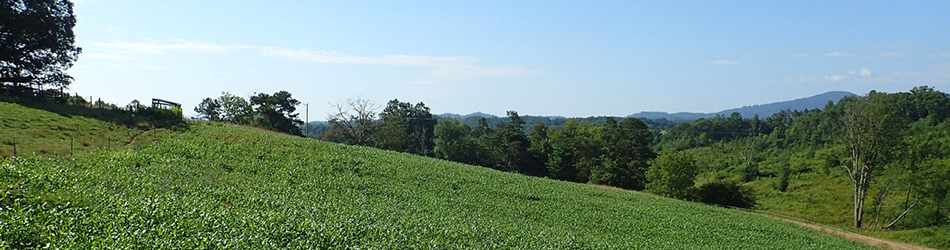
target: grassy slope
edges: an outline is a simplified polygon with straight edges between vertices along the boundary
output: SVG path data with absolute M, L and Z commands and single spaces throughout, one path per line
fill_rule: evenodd
M 125 126 L 77 115 L 62 114 L 40 109 L 29 108 L 19 104 L 0 101 L 0 157 L 7 157 L 14 154 L 14 143 L 18 155 L 46 154 L 69 155 L 72 149 L 72 154 L 80 154 L 101 148 L 112 148 L 124 146 L 130 141 L 132 137 L 141 132 L 140 129 Z
M 870 247 L 758 216 L 714 207 L 603 188 L 524 176 L 411 155 L 281 136 L 229 126 L 211 124 L 193 126 L 185 133 L 164 133 L 162 143 L 135 149 L 94 153 L 71 161 L 47 158 L 30 158 L 0 161 L 0 248 L 51 245 L 69 248 L 105 247 L 190 248 L 220 247 L 229 248 L 399 248 L 641 249 L 866 249 Z
M 756 209 L 791 217 L 865 235 L 941 249 L 950 249 L 950 227 L 932 227 L 919 229 L 878 231 L 864 230 L 857 230 L 852 227 L 853 209 L 852 185 L 843 170 L 837 166 L 828 166 L 826 160 L 821 159 L 832 152 L 828 147 L 816 151 L 812 149 L 802 149 L 779 152 L 760 152 L 769 156 L 757 166 L 766 175 L 777 176 L 781 158 L 785 156 L 791 169 L 797 173 L 792 175 L 786 192 L 777 191 L 779 178 L 764 176 L 747 184 L 755 190 L 757 201 Z M 703 172 L 698 178 L 700 183 L 720 179 L 738 181 L 743 162 L 736 148 L 743 147 L 742 142 L 733 142 L 688 150 L 697 157 Z M 866 224 L 874 217 L 866 215 Z M 893 194 L 891 198 L 902 198 Z M 868 197 L 869 205 L 873 197 Z M 872 194 L 878 191 L 872 188 Z M 888 200 L 892 203 L 900 201 Z

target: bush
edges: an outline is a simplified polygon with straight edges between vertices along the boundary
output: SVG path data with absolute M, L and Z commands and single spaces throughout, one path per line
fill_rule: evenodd
M 704 184 L 695 189 L 695 198 L 703 203 L 744 208 L 751 208 L 755 206 L 755 198 L 753 192 L 750 188 L 741 185 L 734 182 L 721 182 L 717 181 Z

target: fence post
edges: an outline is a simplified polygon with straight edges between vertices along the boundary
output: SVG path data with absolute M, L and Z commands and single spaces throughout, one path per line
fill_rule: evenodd
M 69 149 L 70 158 L 74 157 L 73 156 L 73 137 L 70 137 L 70 151 Z
M 13 156 L 16 157 L 17 155 L 17 148 L 16 137 L 13 137 Z

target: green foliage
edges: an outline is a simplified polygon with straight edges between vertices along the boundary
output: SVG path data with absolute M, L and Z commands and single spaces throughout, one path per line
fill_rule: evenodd
M 300 102 L 292 97 L 292 94 L 286 91 L 280 91 L 273 94 L 258 93 L 250 98 L 250 102 L 243 98 L 223 91 L 221 96 L 215 99 L 206 98 L 194 109 L 201 118 L 212 121 L 220 121 L 242 125 L 249 125 L 274 131 L 300 136 L 304 135 L 300 127 L 303 123 L 295 112 Z
M 298 136 L 303 136 L 300 127 L 303 122 L 297 118 L 298 114 L 295 113 L 296 107 L 300 102 L 292 97 L 291 93 L 284 91 L 279 91 L 272 95 L 263 93 L 258 93 L 250 98 L 250 105 L 254 106 L 255 118 L 253 124 L 258 127 Z
M 638 119 L 627 118 L 618 123 L 613 118 L 608 118 L 601 128 L 603 144 L 602 166 L 592 169 L 591 182 L 597 184 L 603 184 L 630 189 L 641 190 L 645 187 L 647 170 L 649 166 L 648 161 L 656 157 L 650 146 L 653 141 L 653 133 L 647 129 L 647 125 Z
M 657 158 L 651 162 L 651 167 L 647 172 L 646 178 L 649 182 L 646 186 L 646 190 L 653 193 L 673 198 L 682 199 L 690 199 L 691 188 L 694 186 L 694 179 L 698 173 L 695 161 L 689 153 L 673 151 L 669 151 L 662 154 Z
M 216 99 L 206 98 L 193 110 L 199 115 L 200 119 L 201 118 L 212 121 L 221 121 L 221 105 Z
M 141 120 L 150 121 L 151 125 L 155 127 L 164 128 L 184 123 L 181 108 L 179 107 L 175 107 L 171 109 L 167 109 L 147 107 L 141 107 L 136 109 L 132 112 L 133 116 Z
M 379 115 L 382 120 L 376 127 L 374 144 L 379 148 L 399 151 L 428 156 L 433 155 L 434 139 L 434 129 L 436 122 L 426 105 L 421 102 L 414 105 L 394 99 L 389 102 L 384 110 Z
M 153 146 L 109 152 L 105 151 L 70 160 L 31 157 L 0 161 L 0 243 L 0 248 L 61 248 L 65 249 L 118 248 L 183 249 L 210 248 L 241 249 L 289 248 L 296 249 L 643 249 L 753 249 L 766 247 L 783 249 L 874 249 L 867 246 L 752 214 L 616 190 L 516 175 L 483 168 L 363 147 L 355 147 L 259 132 L 214 123 L 191 126 L 187 131 L 174 134 Z
M 221 120 L 227 122 L 242 125 L 250 125 L 254 117 L 254 110 L 250 103 L 242 97 L 225 92 L 223 92 L 221 96 L 214 101 L 220 105 L 219 112 L 221 116 Z
M 470 164 L 476 164 L 478 160 L 475 156 L 477 149 L 477 145 L 470 136 L 470 128 L 459 121 L 455 119 L 440 119 L 433 130 L 436 137 L 434 151 L 437 157 L 452 161 Z
M 782 165 L 779 182 L 777 185 L 777 189 L 782 192 L 786 192 L 788 188 L 789 184 L 790 174 L 791 176 L 791 170 L 788 165 L 787 163 Z
M 703 203 L 744 208 L 751 208 L 755 206 L 755 197 L 753 191 L 749 188 L 735 182 L 717 182 L 704 183 L 695 189 L 695 199 Z
M 0 77 L 32 77 L 32 83 L 48 85 L 55 87 L 68 86 L 73 78 L 64 72 L 71 67 L 81 51 L 75 44 L 75 36 L 73 32 L 76 22 L 76 17 L 73 13 L 73 5 L 70 1 L 62 0 L 3 0 L 0 4 L 0 54 Z
M 551 176 L 557 179 L 585 183 L 590 181 L 591 169 L 601 164 L 602 146 L 601 134 L 598 127 L 588 123 L 575 120 L 569 120 L 566 124 L 551 134 L 549 139 L 553 149 L 546 165 Z

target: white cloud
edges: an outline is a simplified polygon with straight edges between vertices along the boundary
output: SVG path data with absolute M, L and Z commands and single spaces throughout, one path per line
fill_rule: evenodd
M 221 45 L 202 42 L 180 41 L 173 43 L 127 43 L 123 42 L 105 43 L 94 43 L 93 45 L 102 48 L 111 49 L 104 52 L 92 53 L 91 58 L 114 60 L 133 60 L 138 55 L 155 55 L 173 52 L 211 53 L 223 53 L 239 51 L 258 52 L 260 55 L 304 62 L 334 64 L 372 65 L 395 66 L 410 66 L 427 68 L 430 79 L 425 82 L 432 82 L 438 80 L 451 80 L 493 77 L 502 77 L 538 74 L 542 72 L 515 66 L 490 66 L 480 65 L 481 59 L 477 57 L 408 55 L 357 56 L 335 51 L 323 51 L 267 46 L 229 45 Z
M 709 62 L 709 64 L 714 65 L 738 65 L 739 63 L 735 61 L 727 60 L 717 60 Z
M 855 55 L 842 52 L 828 52 L 830 53 L 825 53 L 824 56 L 829 57 L 851 57 Z
M 841 82 L 847 80 L 847 78 L 846 76 L 834 75 L 826 75 L 825 77 L 824 75 L 824 80 L 832 82 Z
M 862 67 L 857 71 L 849 71 L 849 74 L 852 75 L 863 77 L 870 77 L 873 75 L 871 70 L 867 69 L 869 68 Z
M 950 53 L 944 53 L 940 54 L 931 54 L 930 57 L 933 58 L 950 58 Z
M 202 42 L 197 42 L 182 41 L 170 44 L 150 43 L 127 43 L 123 42 L 103 43 L 94 43 L 95 46 L 119 49 L 125 52 L 144 54 L 160 54 L 171 51 L 203 52 L 212 53 L 220 53 L 243 49 L 249 49 L 254 48 L 253 46 L 237 45 L 219 45 Z
M 801 58 L 810 57 L 810 54 L 805 53 L 801 53 L 799 54 L 794 54 L 790 55 L 790 57 L 797 58 Z
M 94 59 L 114 61 L 130 61 L 137 59 L 133 56 L 127 55 L 119 53 L 97 52 L 84 52 L 79 55 L 79 59 Z
M 425 56 L 403 55 L 392 55 L 372 57 L 364 56 L 355 56 L 333 51 L 317 51 L 302 49 L 294 49 L 275 47 L 261 47 L 260 52 L 264 55 L 302 61 L 320 63 L 351 64 L 378 65 L 403 66 L 424 66 L 435 67 L 440 65 L 465 64 L 475 63 L 479 59 L 470 57 L 441 57 Z

